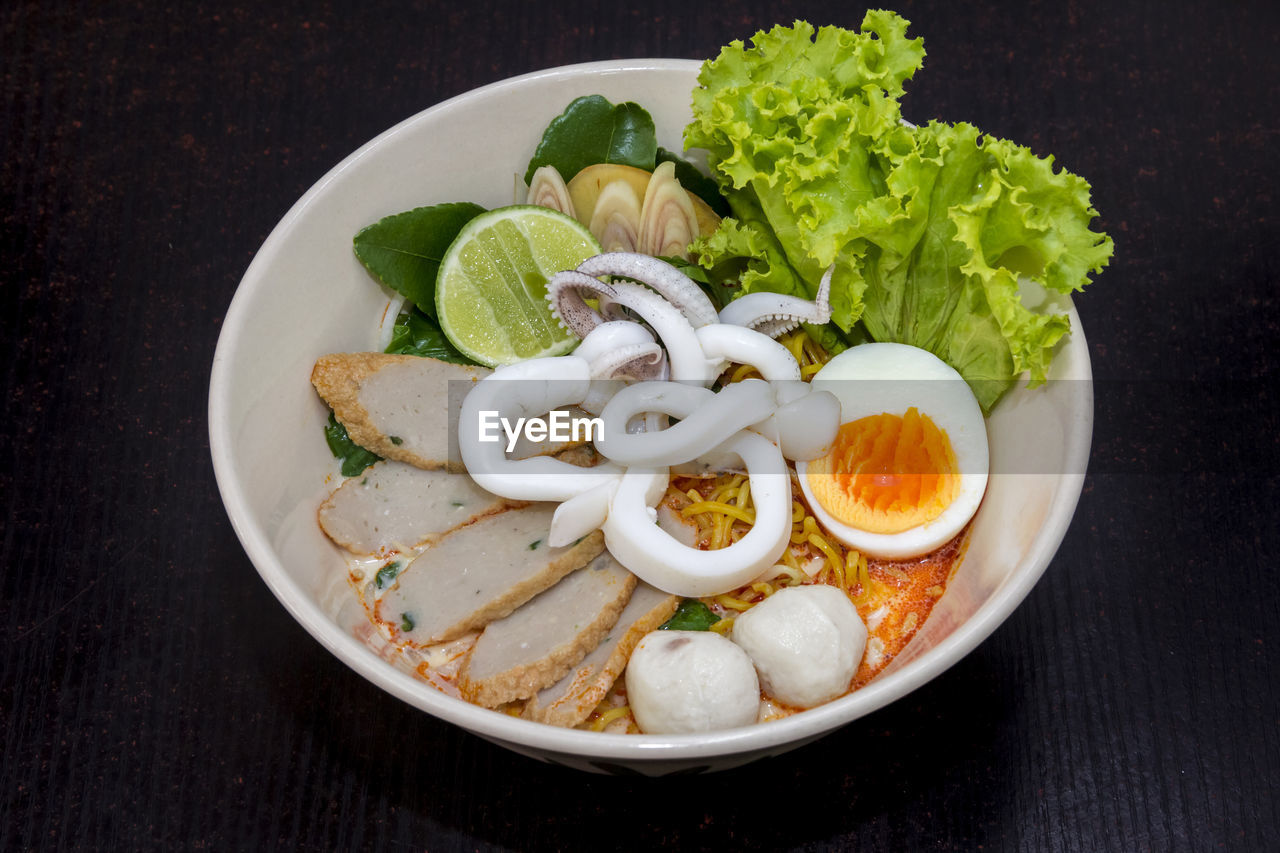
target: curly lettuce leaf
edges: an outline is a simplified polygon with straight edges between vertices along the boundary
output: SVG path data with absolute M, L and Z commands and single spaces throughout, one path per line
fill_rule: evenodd
M 834 264 L 830 336 L 866 330 L 873 340 L 907 343 L 928 349 L 962 373 L 987 411 L 1023 371 L 1034 384 L 1045 380 L 1053 349 L 1070 327 L 1052 300 L 1039 305 L 1022 291 L 1041 288 L 1061 294 L 1079 290 L 1109 261 L 1112 240 L 1088 227 L 1095 216 L 1086 182 L 1015 144 L 983 135 L 970 125 L 935 122 L 918 128 L 903 122 L 899 105 L 904 83 L 920 68 L 924 53 L 919 39 L 906 38 L 907 22 L 892 12 L 874 11 L 866 14 L 859 33 L 827 27 L 816 31 L 805 22 L 756 34 L 749 49 L 735 41 L 702 68 L 693 96 L 694 120 L 685 130 L 686 145 L 703 147 L 733 212 L 717 232 L 694 245 L 699 263 L 720 276 L 738 275 L 740 294 L 763 290 L 813 298 L 823 272 Z
M 884 218 L 882 149 L 904 145 L 897 98 L 924 58 L 920 39 L 905 38 L 907 22 L 890 12 L 868 12 L 859 33 L 828 26 L 816 31 L 805 22 L 756 34 L 750 49 L 735 41 L 702 68 L 693 96 L 694 120 L 685 130 L 686 146 L 707 148 L 709 164 L 729 201 L 733 216 L 724 220 L 716 233 L 694 245 L 701 264 L 725 274 L 737 265 L 741 270 L 741 293 L 771 291 L 812 299 L 825 270 L 834 263 L 832 302 L 834 327 L 811 327 L 810 332 L 832 352 L 843 349 L 861 314 L 862 275 L 857 259 L 863 249 L 854 243 L 861 221 Z
M 685 130 L 685 146 L 707 149 L 712 168 L 736 189 L 741 189 L 758 176 L 778 175 L 771 165 L 779 160 L 792 161 L 819 177 L 829 166 L 832 139 L 850 128 L 864 134 L 890 113 L 895 114 L 904 83 L 920 67 L 924 54 L 921 40 L 904 37 L 908 22 L 891 12 L 868 11 L 858 33 L 835 27 L 824 27 L 816 32 L 806 21 L 756 34 L 749 49 L 740 40 L 729 43 L 716 58 L 703 64 L 693 96 L 694 121 Z M 840 126 L 841 119 L 856 118 L 855 125 Z
M 1052 313 L 1053 302 L 1035 311 L 1024 305 L 1022 278 L 1062 294 L 1081 289 L 1105 264 L 1112 253 L 1111 239 L 1088 229 L 1096 212 L 1089 204 L 1089 184 L 1068 172 L 1053 173 L 1051 158 L 1038 158 L 1022 146 L 980 134 L 972 125 L 934 122 L 913 131 L 915 150 L 900 159 L 886 177 L 886 188 L 904 215 L 869 222 L 861 239 L 868 247 L 862 272 L 867 283 L 862 319 L 874 339 L 907 343 L 928 349 L 952 365 L 969 381 L 984 408 L 988 410 L 1019 373 L 1027 372 L 1033 385 L 1045 381 L 1055 345 L 1070 329 L 1065 313 Z
M 1066 171 L 1053 172 L 1053 157 L 1038 158 L 1027 149 L 1004 140 L 984 136 L 981 152 L 992 159 L 984 193 L 969 204 L 958 205 L 952 215 L 958 239 L 971 253 L 960 269 L 981 282 L 989 308 L 1012 355 L 1015 374 L 1028 370 L 1033 385 L 1045 380 L 1053 347 L 1070 328 L 1065 314 L 1045 313 L 1024 308 L 1020 276 L 1063 295 L 1080 290 L 1107 264 L 1113 251 L 1112 239 L 1089 230 L 1089 223 L 1098 213 L 1091 207 L 1089 183 Z

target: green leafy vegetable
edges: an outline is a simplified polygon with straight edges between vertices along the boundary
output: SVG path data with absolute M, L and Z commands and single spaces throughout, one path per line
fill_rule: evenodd
M 983 407 L 988 410 L 1019 373 L 1027 370 L 1034 385 L 1046 379 L 1054 347 L 1070 327 L 1065 313 L 1054 313 L 1060 304 L 1051 298 L 1036 310 L 1026 307 L 1020 274 L 1032 281 L 1024 289 L 1065 294 L 1084 288 L 1090 271 L 1101 271 L 1112 253 L 1112 241 L 1087 227 L 1096 213 L 1089 204 L 1089 184 L 1073 174 L 1052 170 L 1052 158 L 1038 158 L 1026 148 L 984 135 L 969 125 L 932 122 L 914 132 L 915 150 L 895 163 L 887 176 L 889 192 L 903 201 L 898 221 L 883 221 L 870 236 L 861 271 L 865 281 L 863 322 L 876 340 L 895 340 L 929 349 L 957 369 L 967 379 Z
M 475 364 L 475 362 L 456 350 L 435 321 L 415 306 L 412 310 L 401 314 L 395 324 L 391 341 L 386 350 L 387 353 L 417 355 L 460 364 Z
M 375 575 L 374 581 L 376 589 L 383 589 L 397 577 L 401 569 L 401 563 L 397 560 L 382 566 Z
M 709 630 L 711 626 L 720 621 L 720 617 L 716 616 L 700 599 L 683 599 L 671 618 L 660 626 L 658 630 L 681 630 L 702 631 Z
M 344 427 L 331 412 L 325 430 L 326 441 L 332 454 L 342 462 L 341 472 L 344 477 L 355 476 L 371 465 L 381 460 L 379 456 L 352 441 Z
M 566 182 L 587 166 L 604 163 L 629 165 L 652 171 L 654 167 L 657 147 L 654 123 L 647 111 L 632 101 L 615 105 L 600 95 L 578 97 L 548 125 L 523 178 L 527 185 L 537 168 L 546 165 L 554 166 Z
M 357 232 L 353 241 L 355 254 L 375 278 L 404 296 L 420 309 L 433 317 L 435 309 L 435 286 L 440 260 L 463 226 L 485 209 L 467 201 L 419 208 L 387 217 Z
M 410 613 L 406 612 L 402 614 L 402 619 L 400 629 L 405 632 L 413 631 L 416 623 L 413 617 Z
M 736 41 L 703 66 L 693 98 L 694 120 L 685 130 L 686 146 L 702 147 L 733 212 L 717 232 L 695 243 L 698 260 L 718 280 L 739 277 L 739 292 L 770 291 L 812 298 L 823 272 L 834 264 L 831 298 L 834 328 L 810 329 L 824 346 L 837 350 L 864 337 L 911 344 L 932 351 L 962 374 L 986 411 L 1024 370 L 1035 384 L 1044 380 L 1055 345 L 1069 327 L 1059 301 L 1042 296 L 1081 290 L 1112 256 L 1111 239 L 1088 228 L 1097 213 L 1090 205 L 1089 184 L 1018 145 L 981 134 L 970 125 L 933 122 L 918 128 L 902 122 L 899 100 L 924 59 L 922 40 L 906 38 L 907 22 L 892 12 L 870 11 L 858 33 L 828 26 L 817 31 L 804 22 L 756 34 L 751 49 Z

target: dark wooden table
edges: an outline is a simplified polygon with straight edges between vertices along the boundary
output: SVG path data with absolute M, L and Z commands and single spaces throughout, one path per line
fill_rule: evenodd
M 693 3 L 590 4 L 349 3 L 169 4 L 11 0 L 0 9 L 0 387 L 7 410 L 1 420 L 0 849 L 207 849 L 760 848 L 1116 850 L 1280 850 L 1280 452 L 1277 175 L 1280 18 L 1273 3 L 1028 2 L 1015 4 L 903 3 L 930 53 L 906 100 L 911 117 L 961 119 L 1028 144 L 1091 180 L 1101 225 L 1116 238 L 1116 260 L 1078 303 L 1099 380 L 1093 463 L 1075 520 L 1047 575 L 1007 623 L 965 660 L 921 690 L 803 750 L 724 775 L 674 780 L 587 777 L 518 757 L 417 712 L 366 683 L 316 644 L 270 595 L 239 546 L 218 499 L 209 458 L 205 410 L 209 370 L 222 316 L 253 253 L 292 202 L 344 155 L 397 120 L 475 86 L 546 66 L 610 57 L 711 57 L 722 43 L 798 17 L 856 27 L 862 9 L 825 2 Z

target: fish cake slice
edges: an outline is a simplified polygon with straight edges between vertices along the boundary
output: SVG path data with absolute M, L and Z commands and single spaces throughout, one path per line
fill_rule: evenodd
M 557 726 L 572 727 L 586 720 L 603 699 L 625 668 L 631 654 L 641 638 L 667 621 L 676 609 L 681 600 L 641 581 L 632 594 L 627 605 L 606 637 L 596 648 L 555 683 L 532 696 L 525 705 L 522 714 L 525 718 Z
M 493 372 L 488 368 L 450 363 L 427 357 L 368 352 L 329 354 L 318 359 L 312 373 L 312 383 L 354 442 L 383 457 L 428 470 L 445 469 L 457 473 L 465 472 L 456 440 L 461 401 L 474 383 Z M 508 457 L 516 460 L 554 454 L 583 446 L 584 440 L 556 441 L 531 441 L 522 431 Z M 574 421 L 590 417 L 574 406 L 564 409 Z M 507 435 L 499 436 L 505 448 Z
M 364 556 L 410 550 L 431 542 L 447 532 L 483 517 L 524 503 L 497 497 L 479 487 L 469 476 L 438 469 L 428 470 L 392 460 L 385 460 L 371 466 L 361 474 L 348 479 L 322 503 L 317 513 L 320 526 L 334 542 L 354 554 Z
M 599 645 L 619 618 L 638 580 L 605 550 L 586 566 L 569 575 L 504 618 L 489 624 L 478 639 L 461 674 L 459 688 L 465 699 L 489 707 L 527 698 L 558 680 Z
M 395 585 L 380 598 L 375 611 L 378 620 L 391 628 L 394 641 L 422 646 L 453 639 L 505 616 L 576 569 L 583 567 L 604 549 L 603 536 L 598 530 L 565 547 L 552 548 L 546 541 L 556 504 L 538 503 L 524 508 L 505 510 L 444 534 L 398 575 Z
M 445 468 L 457 472 L 464 471 L 456 445 L 457 420 L 461 399 L 474 383 L 493 372 L 486 368 L 457 364 L 419 356 L 367 352 L 329 354 L 318 359 L 312 371 L 312 383 L 354 442 L 383 457 L 427 469 Z

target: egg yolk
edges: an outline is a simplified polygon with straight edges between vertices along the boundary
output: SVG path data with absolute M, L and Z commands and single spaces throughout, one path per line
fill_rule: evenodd
M 885 413 L 870 416 L 842 425 L 829 454 L 809 464 L 807 474 L 813 494 L 825 509 L 844 524 L 872 533 L 894 534 L 935 520 L 958 495 L 960 484 L 955 454 L 947 434 L 913 406 L 902 416 Z

